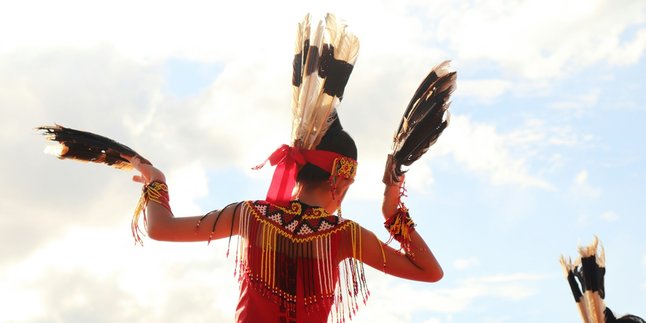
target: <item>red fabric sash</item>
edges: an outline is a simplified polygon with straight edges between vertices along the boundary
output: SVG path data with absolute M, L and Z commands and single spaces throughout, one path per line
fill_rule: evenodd
M 260 169 L 268 162 L 273 166 L 277 166 L 274 172 L 271 184 L 267 194 L 266 200 L 271 203 L 285 206 L 291 201 L 297 175 L 300 168 L 308 162 L 331 174 L 335 159 L 340 158 L 345 156 L 334 152 L 322 150 L 307 150 L 293 147 L 283 144 L 277 149 L 261 164 L 253 168 Z

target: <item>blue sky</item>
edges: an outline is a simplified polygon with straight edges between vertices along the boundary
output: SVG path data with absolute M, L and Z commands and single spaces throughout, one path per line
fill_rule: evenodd
M 241 2 L 224 5 L 199 1 L 157 3 L 153 1 L 97 3 L 70 0 L 59 2 L 26 1 L 0 5 L 0 142 L 5 153 L 0 158 L 0 294 L 2 322 L 227 322 L 233 317 L 237 290 L 231 259 L 225 259 L 226 242 L 175 244 L 147 241 L 143 248 L 133 246 L 128 225 L 140 188 L 130 181 L 131 174 L 106 167 L 58 160 L 41 153 L 46 143 L 32 128 L 53 123 L 101 133 L 135 148 L 167 173 L 173 209 L 177 215 L 197 215 L 240 199 L 263 198 L 272 173 L 268 166 L 257 172 L 250 169 L 289 138 L 291 58 L 296 24 L 308 12 L 336 12 L 361 39 L 361 51 L 338 113 L 359 147 L 359 174 L 343 206 L 344 214 L 387 239 L 380 220 L 381 174 L 397 122 L 416 87 L 432 66 L 448 58 L 458 73 L 458 88 L 453 97 L 451 124 L 435 146 L 410 169 L 407 181 L 409 206 L 420 230 L 444 267 L 445 279 L 432 285 L 403 281 L 370 269 L 367 278 L 372 295 L 356 322 L 579 322 L 579 316 L 558 262 L 560 255 L 576 257 L 578 246 L 590 243 L 597 234 L 606 249 L 606 303 L 617 312 L 646 316 L 646 248 L 643 194 L 646 187 L 645 105 L 646 4 L 641 1 L 514 1 L 373 1 L 370 10 L 354 2 Z

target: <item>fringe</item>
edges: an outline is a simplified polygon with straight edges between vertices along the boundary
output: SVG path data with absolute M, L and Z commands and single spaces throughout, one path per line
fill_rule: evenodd
M 266 208 L 277 207 L 269 204 L 260 204 L 256 205 L 252 202 L 244 202 L 241 208 L 238 245 L 236 251 L 236 268 L 234 272 L 240 281 L 248 278 L 252 287 L 268 298 L 291 311 L 295 311 L 297 307 L 297 282 L 303 284 L 302 300 L 306 311 L 331 307 L 330 316 L 331 322 L 343 322 L 356 314 L 360 302 L 366 303 L 369 293 L 361 260 L 361 238 L 358 224 L 351 221 L 341 220 L 335 225 L 323 224 L 322 218 L 329 218 L 330 215 L 317 209 L 310 209 L 315 212 L 303 214 L 299 221 L 294 221 L 295 217 L 301 214 L 300 203 L 294 202 L 287 208 L 279 207 L 284 217 L 279 214 L 270 214 Z M 338 265 L 333 262 L 336 258 L 341 231 L 349 230 L 352 246 L 352 258 L 343 259 Z M 309 226 L 301 225 L 307 223 L 318 229 L 315 233 Z

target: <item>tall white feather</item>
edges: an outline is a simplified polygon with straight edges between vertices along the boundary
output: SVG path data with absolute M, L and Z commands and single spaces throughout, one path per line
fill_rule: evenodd
M 303 130 L 311 127 L 312 113 L 313 106 L 312 102 L 320 91 L 321 83 L 318 76 L 318 59 L 320 55 L 320 44 L 323 40 L 322 33 L 323 29 L 322 22 L 319 22 L 312 35 L 310 32 L 311 28 L 307 20 L 305 32 L 309 33 L 304 38 L 309 40 L 309 48 L 303 47 L 303 65 L 301 69 L 302 79 L 294 111 L 293 121 L 292 142 L 292 146 L 302 147 L 308 141 L 304 137 Z
M 312 35 L 305 35 L 309 26 L 309 14 L 299 26 L 299 32 L 297 36 L 297 42 L 304 43 L 304 39 L 311 39 L 309 53 L 303 53 L 306 57 L 302 72 L 302 81 L 298 89 L 294 89 L 292 104 L 293 117 L 292 140 L 292 145 L 307 149 L 314 149 L 331 124 L 333 116 L 341 98 L 324 92 L 326 79 L 319 75 L 319 63 L 323 48 L 331 46 L 334 50 L 334 59 L 354 65 L 358 54 L 359 44 L 357 37 L 348 32 L 346 25 L 338 23 L 333 14 L 327 14 L 325 18 L 325 24 L 321 20 Z M 305 47 L 297 44 L 296 51 L 304 52 Z M 308 68 L 314 69 L 308 74 Z
M 295 44 L 295 56 L 293 64 L 293 80 L 298 79 L 302 80 L 303 72 L 302 74 L 304 57 L 305 44 L 309 43 L 310 33 L 310 16 L 308 13 L 298 25 Z M 294 121 L 293 130 L 297 129 L 296 124 L 300 123 L 301 117 L 298 110 L 298 105 L 301 89 L 300 83 L 297 85 L 293 85 L 292 102 L 293 123 Z

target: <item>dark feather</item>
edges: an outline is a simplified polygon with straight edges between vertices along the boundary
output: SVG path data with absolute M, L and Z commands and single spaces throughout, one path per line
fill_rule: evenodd
M 417 89 L 407 107 L 394 138 L 390 179 L 385 175 L 384 180 L 394 181 L 405 172 L 401 166 L 409 166 L 420 158 L 437 140 L 449 123 L 450 114 L 448 110 L 450 103 L 450 98 L 456 86 L 457 73 L 449 68 L 450 61 L 445 61 L 433 68 Z
M 36 128 L 50 140 L 60 143 L 62 147 L 57 157 L 61 159 L 70 159 L 89 162 L 102 163 L 121 169 L 131 169 L 132 165 L 124 158 L 121 155 L 132 157 L 137 156 L 141 159 L 142 163 L 152 164 L 147 160 L 139 155 L 131 148 L 106 137 L 92 133 L 68 128 L 58 125 L 52 126 L 43 126 Z

